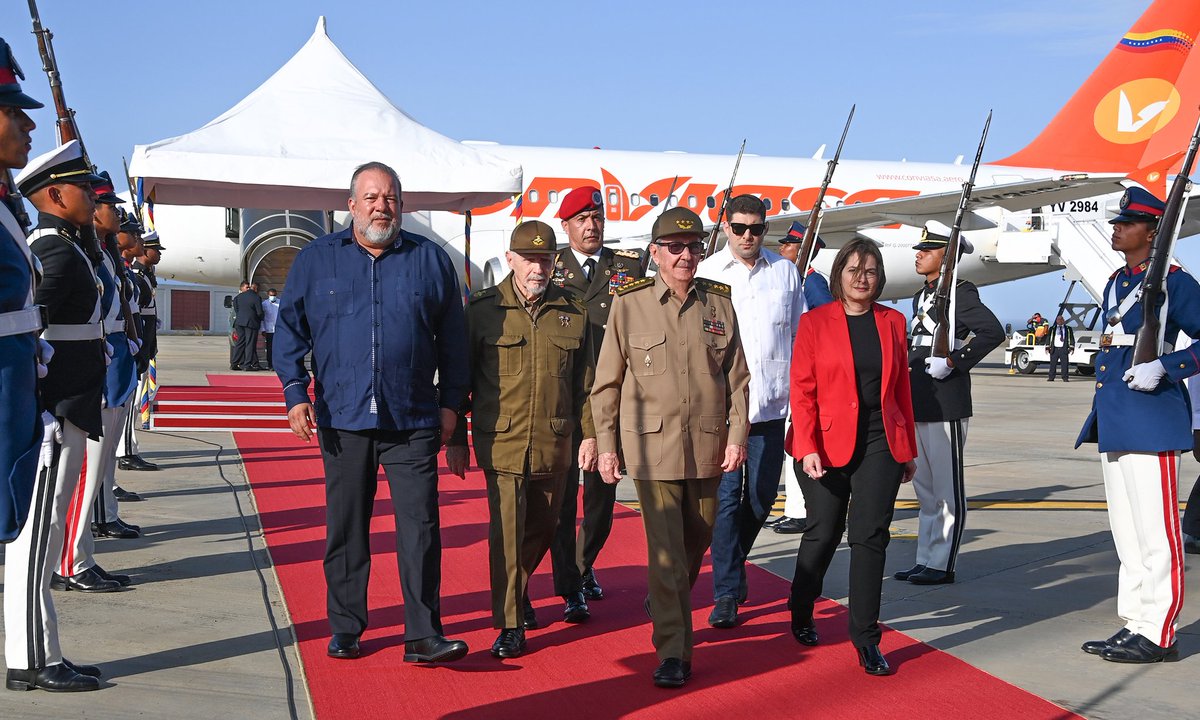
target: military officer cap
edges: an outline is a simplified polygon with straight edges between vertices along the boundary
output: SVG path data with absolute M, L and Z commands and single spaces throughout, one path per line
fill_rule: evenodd
M 920 242 L 913 246 L 913 250 L 932 250 L 943 249 L 948 246 L 951 229 L 940 223 L 931 221 L 923 228 Z M 960 234 L 959 244 L 960 255 L 973 253 L 973 246 L 967 238 Z
M 509 249 L 511 251 L 523 254 L 544 253 L 555 253 L 557 249 L 556 237 L 553 229 L 546 223 L 535 220 L 531 220 L 522 223 L 515 228 L 511 235 Z
M 123 204 L 125 202 L 116 193 L 108 171 L 103 171 L 97 174 L 104 180 L 101 182 L 92 184 L 92 189 L 98 203 L 110 204 L 115 205 Z
M 587 185 L 574 189 L 563 198 L 559 208 L 558 218 L 565 220 L 581 213 L 603 208 L 603 200 L 600 190 L 594 186 Z
M 1165 212 L 1165 203 L 1146 190 L 1140 187 L 1134 186 L 1126 189 L 1120 201 L 1120 213 L 1109 221 L 1112 224 L 1128 222 L 1143 222 L 1156 223 Z
M 51 185 L 64 183 L 88 186 L 104 182 L 105 179 L 95 174 L 83 155 L 81 142 L 73 140 L 30 161 L 16 178 L 19 192 L 27 197 L 38 190 Z
M 119 228 L 120 232 L 129 233 L 136 233 L 140 234 L 142 230 L 141 225 L 135 212 L 126 212 L 122 217 L 121 223 Z M 124 208 L 120 208 L 121 211 L 124 212 Z
M 793 221 L 791 227 L 786 235 L 779 240 L 780 244 L 801 243 L 806 230 L 806 226 L 798 221 Z M 814 246 L 819 249 L 827 247 L 825 242 L 818 234 L 814 241 Z
M 656 241 L 663 237 L 682 234 L 693 235 L 697 237 L 703 237 L 707 234 L 704 230 L 701 218 L 695 212 L 683 207 L 674 207 L 662 213 L 655 221 L 652 227 L 652 240 Z
M 19 81 L 24 79 L 24 75 L 14 56 L 8 43 L 0 37 L 0 105 L 25 109 L 35 109 L 45 107 L 42 103 L 23 93 Z
M 157 231 L 152 230 L 143 236 L 143 244 L 146 249 L 158 249 L 160 252 L 165 249 L 161 244 Z

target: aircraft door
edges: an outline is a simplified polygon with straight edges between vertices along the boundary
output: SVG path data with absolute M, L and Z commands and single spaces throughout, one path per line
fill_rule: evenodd
M 605 207 L 605 217 L 608 222 L 617 222 L 625 220 L 625 210 L 628 206 L 628 200 L 624 189 L 619 183 L 608 183 L 603 186 L 603 191 Z

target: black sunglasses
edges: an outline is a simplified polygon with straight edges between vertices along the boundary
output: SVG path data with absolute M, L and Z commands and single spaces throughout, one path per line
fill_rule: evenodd
M 748 229 L 754 237 L 762 236 L 765 232 L 767 228 L 767 223 L 762 223 L 746 224 L 744 223 L 730 222 L 729 225 L 732 231 L 735 236 L 743 236 Z
M 700 241 L 694 241 L 690 243 L 676 242 L 665 243 L 656 241 L 653 244 L 666 248 L 669 253 L 673 255 L 680 255 L 686 249 L 695 254 L 699 254 L 703 252 L 705 247 L 704 243 Z

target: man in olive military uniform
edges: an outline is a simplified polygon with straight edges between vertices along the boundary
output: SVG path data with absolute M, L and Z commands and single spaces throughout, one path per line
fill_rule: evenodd
M 596 447 L 588 397 L 594 370 L 588 316 L 582 305 L 549 282 L 556 244 L 554 229 L 541 221 L 527 221 L 513 230 L 506 258 L 512 272 L 496 286 L 474 293 L 466 311 L 471 369 L 470 404 L 476 461 L 485 473 L 490 513 L 489 548 L 493 624 L 501 632 L 490 650 L 495 657 L 515 658 L 527 649 L 522 607 L 529 577 L 547 552 L 557 526 L 566 473 L 574 465 L 594 472 L 596 460 Z M 467 462 L 466 417 L 460 416 L 456 432 L 447 448 L 449 470 L 463 477 Z M 583 439 L 576 454 L 572 438 L 581 425 Z
M 746 458 L 749 375 L 728 285 L 694 278 L 703 253 L 701 218 L 686 208 L 673 208 L 663 213 L 653 224 L 651 254 L 659 269 L 658 275 L 624 286 L 613 306 L 598 364 L 591 399 L 599 454 L 599 472 L 606 483 L 618 483 L 622 461 L 635 482 L 647 537 L 649 586 L 648 608 L 654 620 L 653 640 L 660 662 L 653 679 L 660 687 L 681 687 L 690 676 L 693 645 L 690 594 L 712 536 L 719 477 L 740 467 Z
M 551 282 L 583 304 L 588 312 L 593 352 L 598 354 L 615 292 L 643 276 L 642 253 L 636 250 L 613 250 L 602 246 L 605 220 L 603 200 L 599 188 L 590 185 L 577 188 L 563 198 L 558 215 L 570 245 L 556 254 Z M 590 613 L 586 600 L 603 598 L 603 590 L 596 580 L 593 566 L 611 531 L 615 499 L 615 487 L 604 483 L 597 473 L 572 467 L 568 473 L 559 525 L 551 550 L 555 590 L 565 601 L 564 617 L 569 622 L 584 622 Z M 580 483 L 583 487 L 583 520 L 576 535 L 577 495 Z M 582 438 L 577 428 L 574 442 L 577 446 Z M 536 627 L 536 619 L 529 611 L 529 619 Z

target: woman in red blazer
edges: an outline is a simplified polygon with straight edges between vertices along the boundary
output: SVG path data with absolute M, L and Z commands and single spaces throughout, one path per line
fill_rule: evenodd
M 803 314 L 795 340 L 791 369 L 792 430 L 787 440 L 789 453 L 800 463 L 797 474 L 807 509 L 806 530 L 798 551 L 790 601 L 792 633 L 801 644 L 817 645 L 818 637 L 812 614 L 826 572 L 848 523 L 851 552 L 849 599 L 850 637 L 867 674 L 884 675 L 893 672 L 879 649 L 881 634 L 878 621 L 886 549 L 898 488 L 915 474 L 915 431 L 909 383 L 905 317 L 901 313 L 875 303 L 885 285 L 883 257 L 874 242 L 857 239 L 841 249 L 833 263 L 830 286 L 834 301 Z

